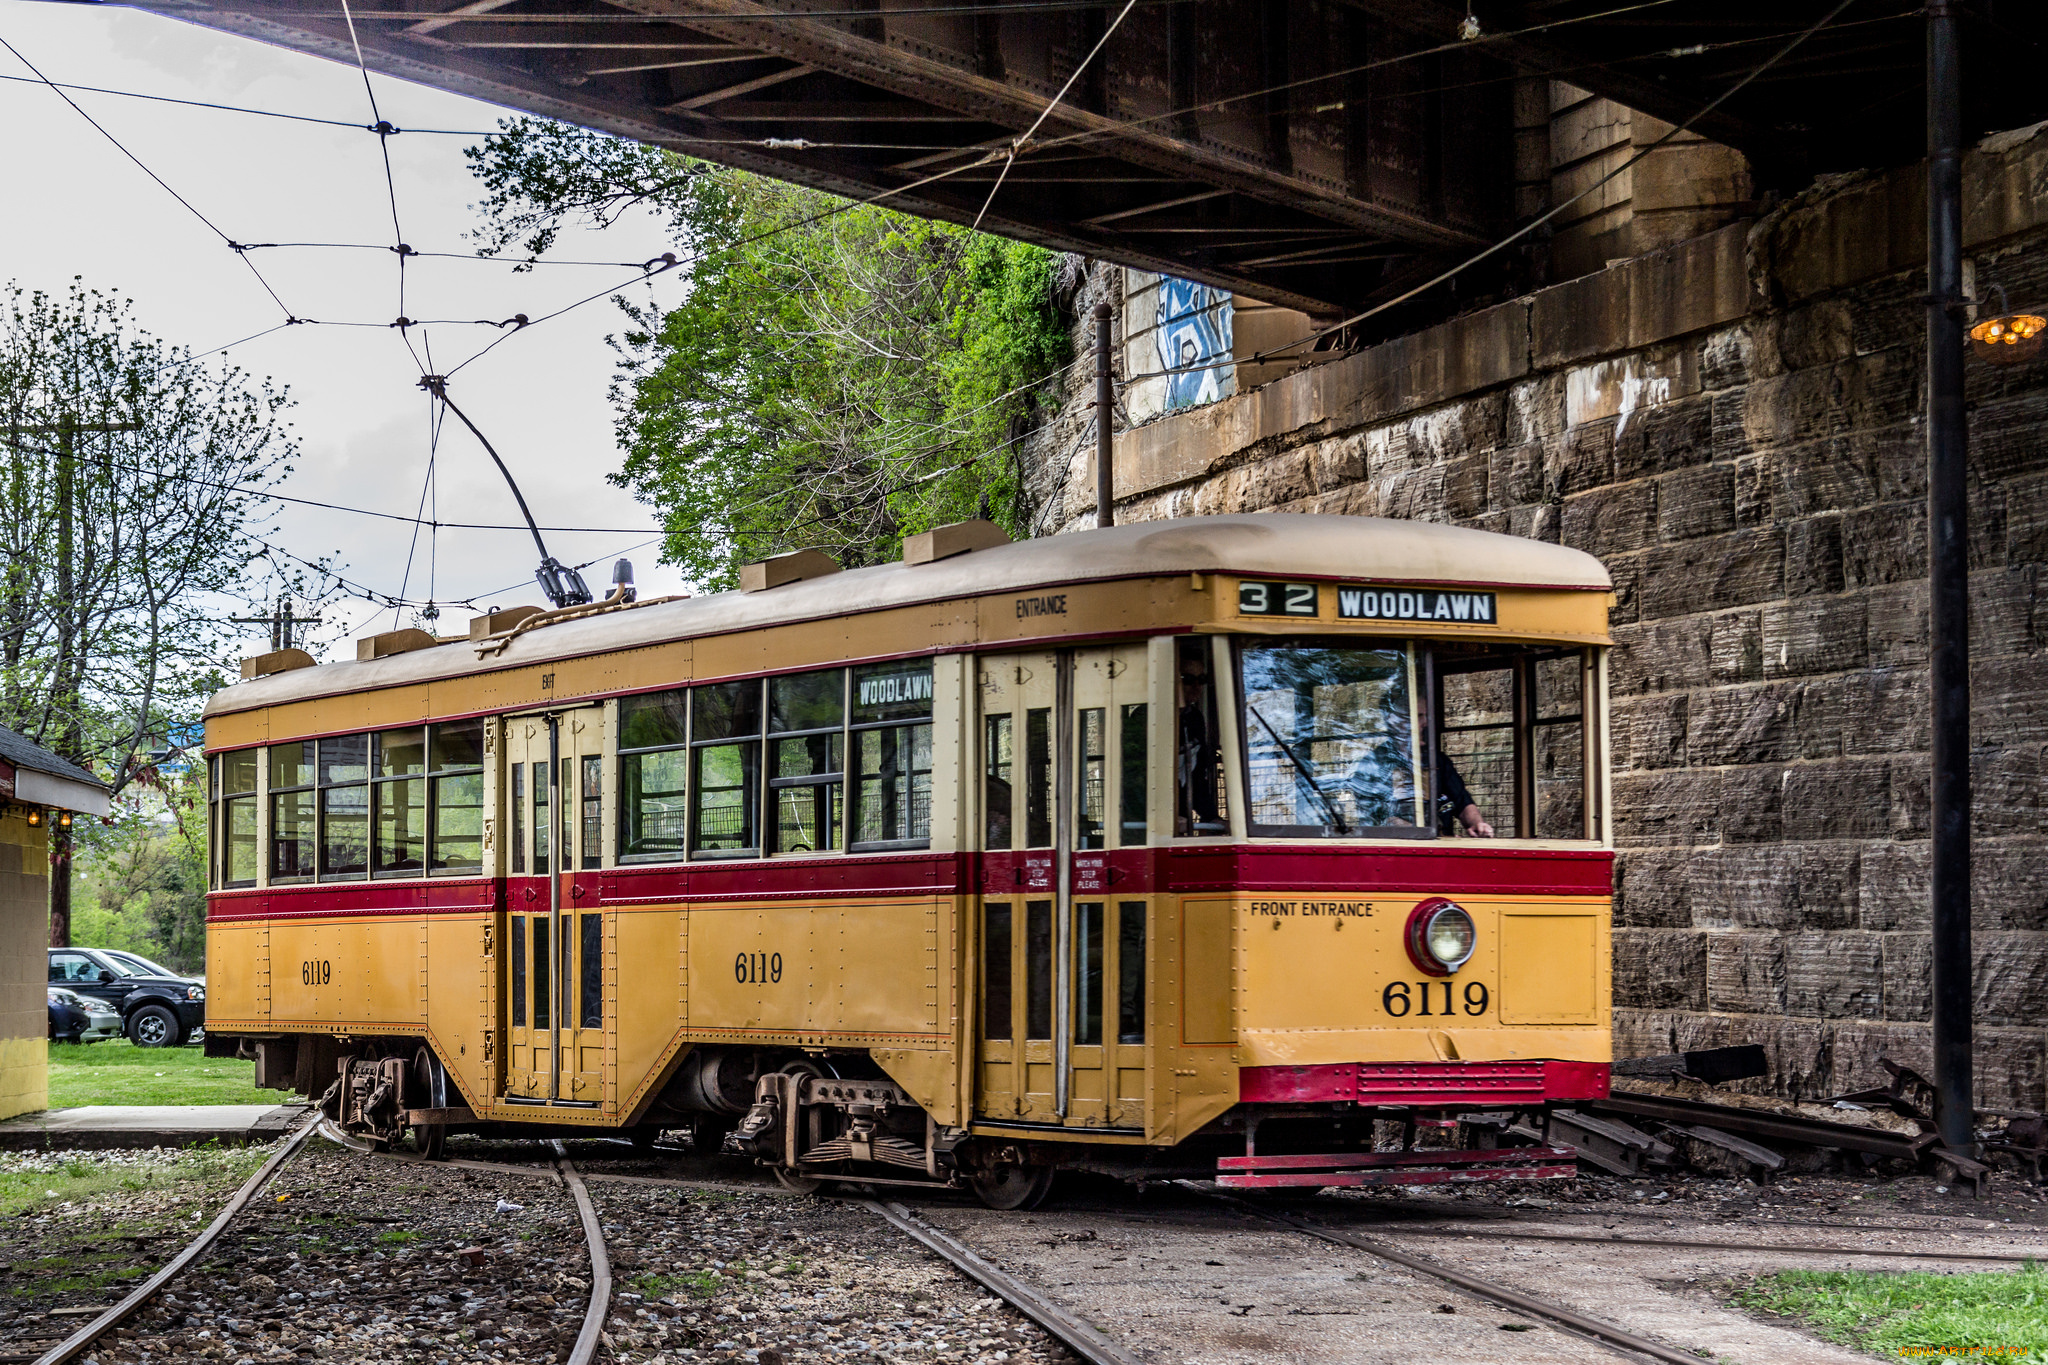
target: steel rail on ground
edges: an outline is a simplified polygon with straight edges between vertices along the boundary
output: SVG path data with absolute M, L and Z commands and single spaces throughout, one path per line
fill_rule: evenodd
M 1232 1197 L 1179 1180 L 1181 1188 L 1274 1222 L 1289 1226 L 1309 1236 L 1364 1252 L 1448 1283 L 1479 1297 L 1546 1320 L 1619 1351 L 1636 1353 L 1670 1365 L 1699 1365 L 1699 1354 L 1677 1350 L 1612 1324 L 1398 1249 L 1379 1240 L 1334 1229 L 1325 1228 L 1296 1217 L 1259 1208 Z
M 36 1359 L 33 1365 L 62 1365 L 79 1357 L 100 1338 L 132 1316 L 163 1287 L 197 1261 L 207 1251 L 249 1202 L 319 1129 L 317 1122 L 303 1124 L 277 1153 L 273 1154 L 239 1189 L 210 1224 L 153 1275 L 118 1302 Z
M 995 1267 L 954 1238 L 919 1219 L 899 1203 L 871 1202 L 873 1212 L 1005 1300 L 1091 1365 L 1146 1365 L 1141 1357 L 1117 1345 L 1095 1327 L 1063 1309 L 1029 1285 Z
M 566 1146 L 559 1138 L 550 1142 L 556 1155 L 556 1168 L 574 1198 L 588 1245 L 591 1271 L 590 1298 L 581 1329 L 565 1365 L 590 1365 L 601 1342 L 602 1327 L 612 1298 L 612 1276 L 602 1231 L 588 1190 L 568 1156 Z

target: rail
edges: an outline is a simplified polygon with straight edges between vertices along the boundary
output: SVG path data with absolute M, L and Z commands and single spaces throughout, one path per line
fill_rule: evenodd
M 277 1153 L 273 1154 L 239 1189 L 210 1224 L 153 1275 L 118 1302 L 37 1358 L 33 1365 L 63 1365 L 78 1358 L 100 1338 L 130 1318 L 171 1281 L 191 1266 L 207 1251 L 248 1203 L 320 1128 L 310 1122 L 300 1127 Z

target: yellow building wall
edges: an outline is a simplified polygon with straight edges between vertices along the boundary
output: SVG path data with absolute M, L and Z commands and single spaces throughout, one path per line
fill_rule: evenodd
M 47 1046 L 47 966 L 49 865 L 46 827 L 30 827 L 23 814 L 10 810 L 0 814 L 0 1119 L 48 1107 Z

